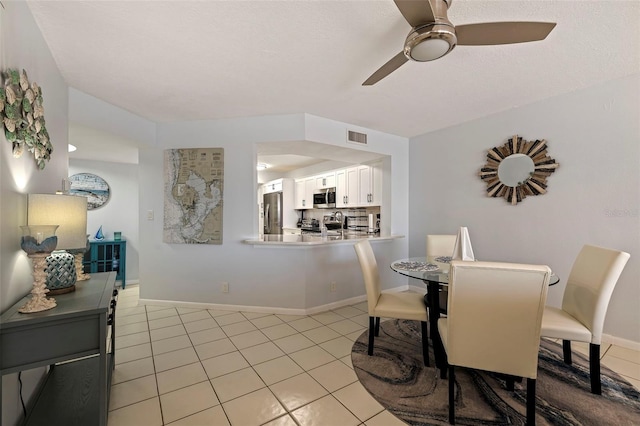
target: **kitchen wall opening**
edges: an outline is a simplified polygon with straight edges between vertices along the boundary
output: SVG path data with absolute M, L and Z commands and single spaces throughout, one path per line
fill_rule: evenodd
M 384 206 L 391 195 L 385 194 L 384 175 L 389 176 L 390 156 L 364 151 L 310 142 L 298 142 L 292 143 L 267 143 L 257 144 L 257 209 L 258 233 L 261 238 L 266 234 L 299 235 L 309 234 L 326 235 L 347 235 L 379 234 L 385 219 L 382 211 L 391 211 Z

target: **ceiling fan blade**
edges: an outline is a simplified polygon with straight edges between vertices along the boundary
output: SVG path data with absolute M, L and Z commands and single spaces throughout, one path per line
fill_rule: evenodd
M 556 23 L 540 22 L 493 22 L 491 23 L 484 23 L 461 25 L 457 25 L 455 28 L 458 45 L 493 45 L 519 43 L 544 40 L 556 25 Z
M 430 23 L 435 21 L 433 9 L 429 0 L 394 0 L 399 10 L 410 25 L 415 28 L 426 23 Z
M 390 74 L 401 66 L 408 61 L 407 57 L 404 54 L 404 52 L 400 52 L 371 75 L 362 85 L 365 86 L 373 85 L 382 79 Z

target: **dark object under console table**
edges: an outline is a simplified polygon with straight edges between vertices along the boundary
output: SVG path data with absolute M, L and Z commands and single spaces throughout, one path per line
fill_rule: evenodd
M 115 315 L 117 292 L 115 285 L 116 272 L 93 273 L 91 280 L 76 282 L 76 291 L 55 296 L 57 307 L 37 313 L 22 314 L 17 311 L 30 296 L 25 297 L 0 316 L 0 401 L 1 397 L 1 379 L 3 375 L 49 365 L 50 369 L 27 414 L 25 425 L 107 426 L 108 403 L 112 372 L 115 364 Z

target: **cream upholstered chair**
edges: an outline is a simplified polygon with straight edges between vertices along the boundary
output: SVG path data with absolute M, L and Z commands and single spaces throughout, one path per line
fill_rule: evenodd
M 616 283 L 630 256 L 629 253 L 590 245 L 584 245 L 573 264 L 563 296 L 562 307 L 558 308 L 546 306 L 542 323 L 542 337 L 563 339 L 564 362 L 571 365 L 571 340 L 589 343 L 589 352 L 591 392 L 595 394 L 601 394 L 600 363 L 600 347 L 605 317 L 609 302 Z
M 452 261 L 449 278 L 448 317 L 438 319 L 438 328 L 447 357 L 449 380 L 449 423 L 455 424 L 454 365 L 500 373 L 510 376 L 527 378 L 527 402 L 526 406 L 527 424 L 535 424 L 535 393 L 541 325 L 551 271 L 547 266 L 491 262 Z
M 427 313 L 422 294 L 412 293 L 382 293 L 378 268 L 374 253 L 368 239 L 357 242 L 354 246 L 361 268 L 365 284 L 367 297 L 369 320 L 369 330 L 368 355 L 372 355 L 374 347 L 374 335 L 379 336 L 379 326 L 381 317 L 421 321 L 421 326 L 423 353 L 424 364 L 429 367 L 427 323 Z
M 450 235 L 444 234 L 442 235 L 427 235 L 426 240 L 426 255 L 430 257 L 433 256 L 451 256 L 454 250 L 457 235 Z M 439 298 L 440 312 L 446 314 L 447 300 L 447 289 L 440 289 Z M 425 295 L 425 302 L 429 307 L 428 300 L 428 295 Z
M 456 235 L 427 235 L 426 240 L 426 256 L 451 256 L 455 247 Z

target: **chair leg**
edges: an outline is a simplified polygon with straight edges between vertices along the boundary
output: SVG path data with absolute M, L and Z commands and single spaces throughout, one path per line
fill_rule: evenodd
M 590 370 L 591 392 L 594 394 L 601 395 L 601 385 L 600 362 L 600 345 L 590 343 L 589 359 L 590 365 Z
M 374 342 L 375 324 L 375 317 L 370 316 L 369 319 L 369 333 L 368 350 L 368 354 L 369 356 L 373 355 Z
M 454 366 L 450 364 L 448 368 L 449 372 L 449 385 L 448 389 L 449 405 L 449 423 L 453 425 L 455 424 L 455 397 L 454 393 L 455 389 L 455 379 Z
M 527 378 L 527 394 L 526 417 L 526 426 L 535 426 L 536 403 L 535 399 L 536 379 Z
M 379 336 L 380 322 L 380 317 L 376 317 L 375 328 L 375 336 L 377 337 Z
M 421 335 L 422 341 L 423 357 L 424 365 L 428 367 L 430 366 L 429 358 L 428 345 L 428 326 L 426 321 L 421 321 Z
M 508 391 L 514 391 L 515 387 L 515 377 L 510 375 L 506 377 L 506 387 Z
M 571 342 L 570 340 L 563 340 L 563 351 L 564 361 L 566 364 L 571 365 L 572 363 Z

